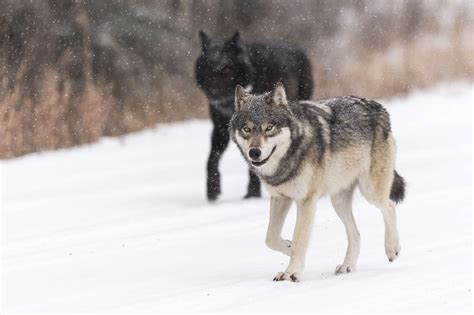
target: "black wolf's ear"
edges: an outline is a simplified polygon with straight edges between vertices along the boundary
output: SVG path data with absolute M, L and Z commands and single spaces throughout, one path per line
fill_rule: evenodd
M 199 31 L 199 35 L 201 42 L 201 47 L 203 51 L 205 51 L 209 45 L 211 40 L 210 41 L 210 37 L 202 30 Z
M 235 91 L 235 110 L 238 111 L 239 111 L 245 108 L 246 106 L 246 102 L 247 102 L 249 98 L 249 94 L 247 90 L 243 87 L 241 85 L 237 85 Z
M 280 81 L 279 81 L 271 93 L 271 103 L 275 105 L 280 105 L 287 106 L 288 104 L 285 88 L 282 82 Z
M 225 45 L 227 48 L 234 49 L 239 52 L 243 51 L 244 48 L 243 45 L 242 39 L 241 39 L 239 31 L 236 31 L 232 37 L 228 40 L 226 41 Z

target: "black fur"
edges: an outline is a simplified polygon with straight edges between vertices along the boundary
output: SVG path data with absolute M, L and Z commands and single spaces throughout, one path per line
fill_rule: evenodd
M 281 81 L 285 84 L 287 95 L 290 100 L 307 100 L 311 98 L 313 90 L 313 81 L 310 62 L 303 50 L 296 45 L 282 42 L 262 43 L 244 43 L 237 31 L 228 41 L 218 41 L 210 39 L 202 30 L 199 34 L 201 39 L 202 51 L 196 62 L 195 75 L 197 84 L 204 92 L 209 100 L 210 115 L 214 126 L 211 138 L 211 150 L 207 166 L 207 196 L 209 200 L 215 200 L 220 192 L 220 175 L 218 169 L 218 163 L 229 142 L 228 125 L 234 110 L 234 92 L 237 84 L 252 87 L 252 93 L 260 94 L 272 89 L 277 82 Z M 257 176 L 250 170 L 249 172 L 250 178 L 246 197 L 260 197 L 260 182 Z
M 399 203 L 403 201 L 405 197 L 405 186 L 406 186 L 404 178 L 399 175 L 395 170 L 394 173 L 394 178 L 391 189 L 390 195 L 390 199 L 396 203 L 398 204 Z

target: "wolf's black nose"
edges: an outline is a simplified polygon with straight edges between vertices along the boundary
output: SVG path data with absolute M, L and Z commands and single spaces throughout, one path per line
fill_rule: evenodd
M 261 150 L 257 148 L 251 148 L 249 151 L 249 156 L 250 158 L 256 160 L 254 159 L 258 159 L 261 155 Z

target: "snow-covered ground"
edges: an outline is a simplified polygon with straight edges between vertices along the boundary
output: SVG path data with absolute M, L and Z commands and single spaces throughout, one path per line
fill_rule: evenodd
M 45 312 L 210 311 L 220 312 L 241 311 L 309 312 L 330 311 L 471 311 L 472 247 L 472 172 L 471 137 L 473 96 L 471 83 L 453 83 L 384 102 L 392 116 L 394 133 L 398 143 L 397 168 L 408 182 L 407 199 L 397 208 L 402 246 L 401 256 L 395 263 L 389 263 L 384 252 L 382 214 L 357 195 L 354 208 L 362 239 L 362 247 L 357 271 L 346 275 L 334 276 L 334 267 L 344 259 L 346 239 L 343 227 L 326 198 L 319 202 L 314 232 L 302 283 L 272 282 L 273 276 L 286 267 L 288 258 L 265 247 L 264 240 L 268 217 L 269 199 L 267 194 L 260 200 L 243 200 L 247 178 L 246 167 L 234 144 L 225 154 L 221 166 L 223 193 L 218 202 L 211 204 L 205 200 L 205 164 L 208 153 L 211 124 L 206 120 L 167 125 L 120 139 L 106 139 L 97 144 L 74 149 L 32 155 L 1 163 L 3 192 L 2 215 L 3 311 Z M 292 210 L 283 235 L 291 239 L 296 214 Z

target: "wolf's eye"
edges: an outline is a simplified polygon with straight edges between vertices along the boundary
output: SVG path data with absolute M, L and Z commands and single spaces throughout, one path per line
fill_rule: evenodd
M 250 133 L 251 131 L 252 130 L 248 127 L 243 127 L 243 131 L 246 133 Z
M 266 129 L 267 132 L 272 130 L 274 126 L 272 125 L 268 125 Z

